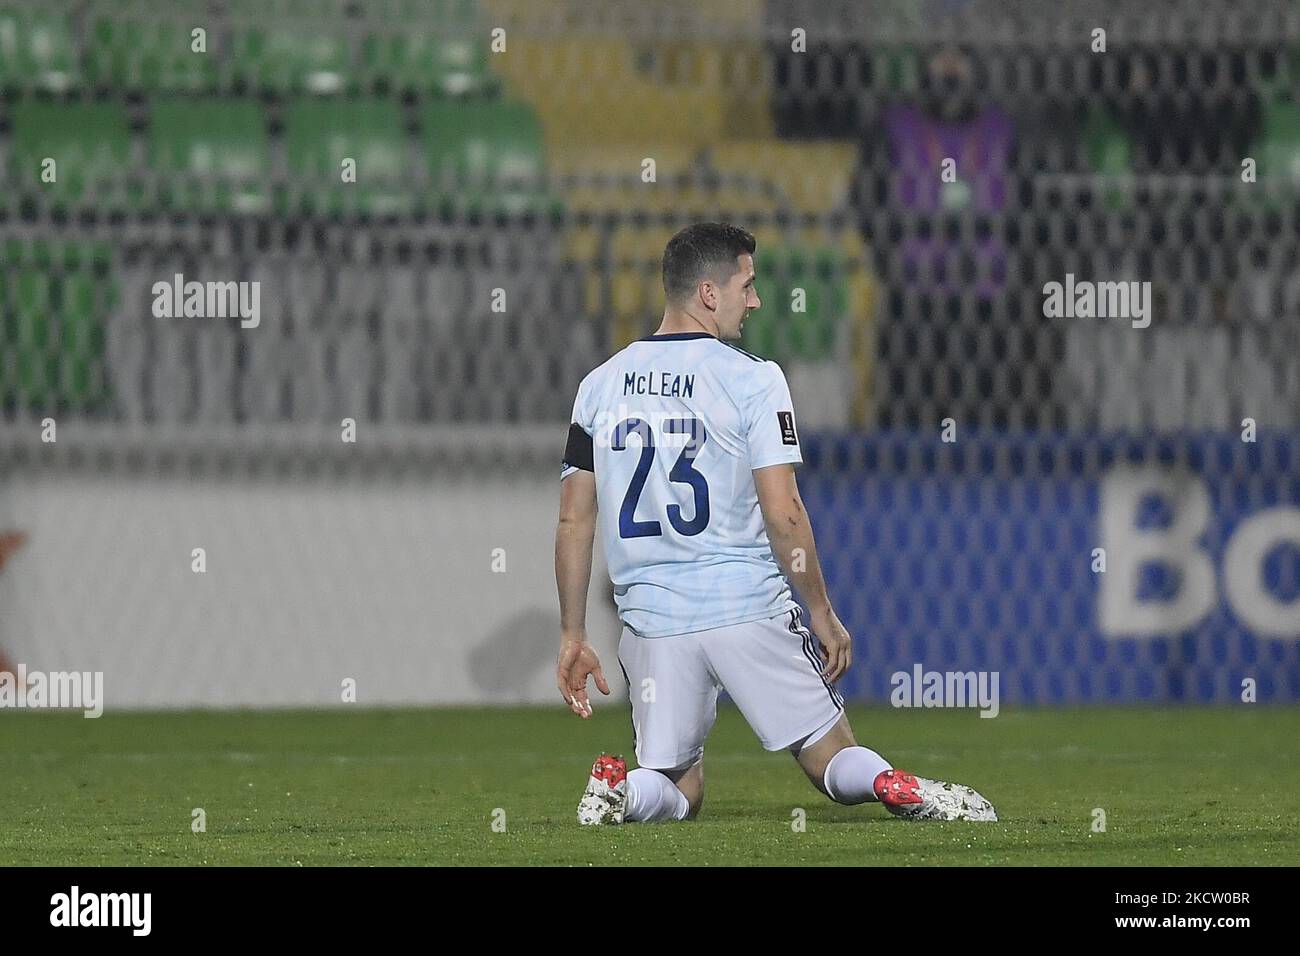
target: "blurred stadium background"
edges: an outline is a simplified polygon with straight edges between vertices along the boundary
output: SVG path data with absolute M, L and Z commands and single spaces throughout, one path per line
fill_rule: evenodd
M 1300 701 L 1300 6 L 1278 0 L 1118 3 L 478 0 L 179 0 L 169 3 L 0 2 L 0 533 L 12 532 L 0 581 L 0 656 L 34 669 L 104 671 L 108 707 L 332 706 L 351 677 L 361 704 L 551 702 L 557 625 L 551 560 L 560 455 L 575 387 L 588 369 L 659 322 L 661 249 L 681 225 L 724 218 L 756 233 L 761 308 L 742 345 L 786 367 L 806 448 L 802 476 L 832 594 L 859 647 L 844 695 L 884 703 L 894 670 L 1000 670 L 1004 704 L 1236 702 L 1248 677 L 1261 701 Z M 1151 282 L 1152 322 L 1044 316 L 1044 284 L 1079 280 Z M 185 281 L 260 283 L 260 321 L 155 315 L 153 286 Z M 590 630 L 608 662 L 617 628 L 599 565 Z

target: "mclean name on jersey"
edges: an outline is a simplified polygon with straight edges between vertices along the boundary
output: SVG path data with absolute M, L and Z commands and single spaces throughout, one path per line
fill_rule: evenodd
M 645 395 L 688 398 L 693 397 L 694 383 L 694 374 L 652 371 L 648 373 L 624 372 L 623 395 Z

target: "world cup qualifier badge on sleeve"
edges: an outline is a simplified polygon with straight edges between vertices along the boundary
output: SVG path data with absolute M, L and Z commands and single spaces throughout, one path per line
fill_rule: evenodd
M 781 431 L 782 440 L 783 444 L 790 445 L 797 445 L 798 441 L 795 428 L 793 413 L 790 411 L 778 411 L 777 416 Z

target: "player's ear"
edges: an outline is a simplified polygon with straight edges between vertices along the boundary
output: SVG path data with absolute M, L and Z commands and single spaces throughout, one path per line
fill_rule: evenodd
M 701 302 L 711 311 L 715 311 L 717 307 L 718 303 L 717 289 L 711 280 L 705 279 L 700 282 L 697 287 L 698 292 Z

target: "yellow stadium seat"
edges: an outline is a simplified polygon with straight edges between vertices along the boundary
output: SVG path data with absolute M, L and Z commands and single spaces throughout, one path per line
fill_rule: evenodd
M 830 211 L 846 204 L 857 158 L 856 144 L 836 141 L 816 142 L 800 142 L 771 139 L 748 139 L 721 141 L 711 151 L 712 162 L 718 170 L 729 174 L 751 176 L 770 183 L 777 188 L 789 210 L 796 213 L 818 213 Z
M 600 231 L 594 226 L 573 226 L 565 238 L 565 258 L 571 261 L 582 262 L 592 262 L 599 256 Z
M 512 97 L 532 102 L 540 117 L 551 144 L 650 141 L 665 145 L 708 143 L 724 134 L 725 93 L 717 78 L 703 84 L 688 78 L 701 75 L 699 70 L 687 69 L 682 80 L 670 72 L 643 69 L 634 43 L 618 35 L 591 34 L 557 38 L 515 37 L 508 42 L 507 52 L 492 59 Z

